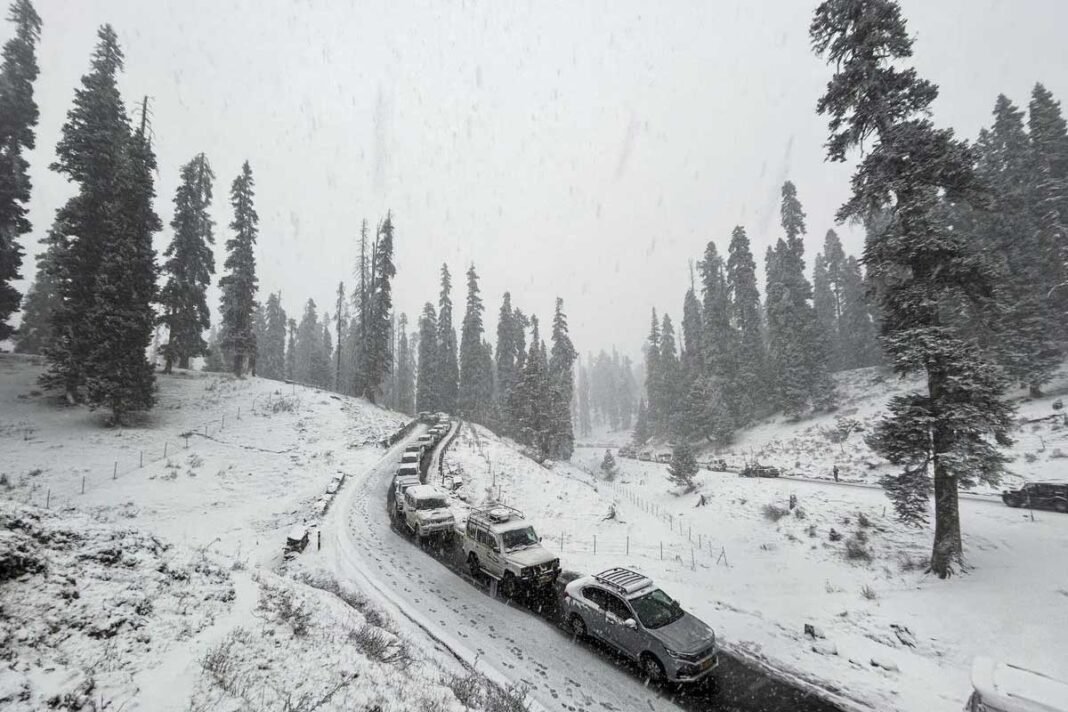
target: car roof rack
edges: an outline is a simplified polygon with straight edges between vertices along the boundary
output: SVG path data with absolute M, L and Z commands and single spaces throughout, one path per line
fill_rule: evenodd
M 594 579 L 606 586 L 613 589 L 622 594 L 627 595 L 635 593 L 653 585 L 653 581 L 649 577 L 622 567 L 616 567 L 594 575 Z
M 481 520 L 489 525 L 501 523 L 517 519 L 523 519 L 523 514 L 520 510 L 501 504 L 495 505 L 474 511 L 468 516 L 469 521 L 473 520 L 477 522 Z

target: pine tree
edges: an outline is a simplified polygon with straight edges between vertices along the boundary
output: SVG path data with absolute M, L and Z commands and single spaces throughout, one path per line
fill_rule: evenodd
M 436 352 L 438 360 L 435 370 L 438 381 L 436 388 L 439 408 L 447 413 L 454 414 L 458 412 L 458 386 L 459 372 L 456 336 L 452 321 L 451 278 L 447 265 L 443 264 L 441 270 L 441 288 L 438 309 L 438 343 Z
M 731 322 L 731 297 L 724 264 L 714 243 L 709 241 L 699 268 L 701 274 L 704 321 L 703 349 L 705 361 L 705 372 L 696 380 L 687 396 L 685 407 L 689 419 L 696 424 L 695 429 L 715 442 L 722 444 L 729 440 L 735 428 L 736 419 L 745 407 L 737 388 L 739 372 L 738 365 L 738 334 Z
M 52 258 L 50 250 L 38 257 L 38 265 L 35 280 L 29 289 L 23 301 L 22 312 L 22 320 L 15 335 L 15 353 L 40 354 L 45 352 L 52 341 L 53 335 L 51 322 L 53 313 L 57 310 L 59 303 L 59 292 L 48 267 L 48 261 Z
M 1068 311 L 1068 129 L 1059 104 L 1042 84 L 1035 84 L 1029 106 L 1028 126 L 1033 164 L 1032 178 L 1034 182 L 1033 211 L 1038 230 L 1038 245 L 1042 285 L 1048 297 L 1051 308 L 1061 315 Z M 1068 330 L 1064 327 L 1062 318 L 1056 335 L 1064 339 Z
M 415 378 L 414 361 L 410 350 L 407 329 L 407 317 L 402 312 L 398 321 L 397 376 L 398 386 L 397 407 L 400 412 L 408 414 L 415 414 Z
M 437 347 L 437 317 L 433 304 L 427 302 L 424 307 L 419 324 L 418 372 L 416 384 L 416 411 L 421 412 L 435 412 L 439 410 L 439 401 L 437 391 L 438 380 L 436 370 L 438 364 Z
M 486 376 L 482 373 L 483 303 L 479 295 L 478 276 L 473 264 L 467 272 L 467 296 L 465 313 L 461 329 L 459 384 L 458 398 L 459 412 L 466 419 L 487 425 L 490 403 L 483 400 L 485 394 L 484 381 Z
M 850 255 L 846 260 L 842 273 L 841 296 L 841 314 L 838 326 L 840 355 L 843 369 L 863 368 L 878 364 L 880 360 L 880 351 L 877 339 L 877 328 L 872 318 L 865 280 L 858 260 Z
M 334 362 L 334 390 L 338 392 L 345 392 L 342 376 L 342 359 L 346 321 L 346 301 L 343 281 L 338 283 L 335 319 L 335 331 L 337 347 L 335 351 Z
M 614 480 L 618 468 L 616 460 L 611 451 L 611 450 L 606 449 L 601 463 L 600 468 L 605 480 L 610 481 Z
M 683 437 L 686 427 L 686 414 L 680 406 L 683 401 L 683 373 L 678 355 L 673 323 L 669 315 L 665 314 L 662 319 L 660 343 L 660 356 L 658 360 L 660 397 L 661 401 L 662 419 L 660 426 L 660 433 L 673 438 Z
M 672 459 L 668 468 L 669 480 L 674 486 L 679 487 L 686 493 L 692 492 L 695 487 L 693 480 L 699 470 L 694 451 L 687 443 L 683 442 L 676 445 L 673 449 Z
M 296 381 L 298 372 L 297 361 L 297 332 L 298 328 L 295 319 L 289 318 L 287 322 L 288 334 L 285 356 L 285 379 L 291 381 Z
M 938 88 L 904 65 L 913 47 L 898 5 L 894 0 L 829 0 L 818 5 L 810 30 L 814 48 L 835 70 L 817 110 L 829 117 L 828 160 L 845 161 L 847 152 L 864 144 L 865 155 L 853 179 L 853 197 L 839 210 L 838 219 L 863 219 L 884 210 L 889 218 L 865 248 L 865 264 L 881 282 L 879 289 L 883 341 L 896 373 L 920 371 L 926 375 L 926 389 L 891 398 L 888 414 L 869 437 L 870 446 L 904 471 L 884 480 L 900 517 L 913 521 L 924 519 L 933 472 L 935 531 L 930 568 L 938 577 L 948 577 L 963 560 L 957 488 L 979 479 L 995 483 L 1006 461 L 997 446 L 1008 444 L 1012 409 L 1002 399 L 1004 384 L 998 370 L 959 325 L 960 310 L 946 310 L 945 305 L 965 304 L 972 323 L 993 314 L 994 273 L 985 257 L 971 248 L 967 237 L 949 228 L 942 203 L 981 205 L 983 198 L 974 170 L 974 152 L 947 130 L 936 129 L 927 117 Z
M 577 385 L 578 391 L 578 412 L 579 434 L 584 437 L 588 437 L 592 431 L 590 405 L 590 388 L 589 369 L 580 363 L 578 371 Z
M 982 131 L 976 147 L 978 154 L 977 174 L 993 192 L 996 210 L 976 211 L 970 216 L 975 230 L 987 244 L 987 248 L 997 260 L 1005 308 L 1001 315 L 998 345 L 1007 374 L 1017 381 L 1028 385 L 1033 396 L 1041 395 L 1041 386 L 1049 381 L 1061 360 L 1055 339 L 1060 326 L 1047 298 L 1048 285 L 1044 279 L 1040 224 L 1034 168 L 1035 163 L 1024 124 L 1023 114 L 1002 94 L 996 101 L 993 128 Z
M 163 255 L 167 258 L 162 269 L 168 278 L 159 296 L 163 311 L 158 322 L 168 328 L 168 342 L 162 348 L 165 364 L 164 373 L 170 373 L 175 360 L 180 368 L 187 369 L 191 358 L 203 355 L 207 347 L 202 333 L 210 327 L 210 313 L 206 299 L 206 292 L 215 270 L 213 224 L 210 212 L 214 174 L 204 154 L 200 153 L 181 169 L 181 182 L 174 199 L 175 210 L 171 225 L 175 235 Z
M 510 435 L 514 433 L 513 420 L 509 407 L 511 394 L 518 377 L 518 360 L 520 348 L 521 328 L 517 330 L 515 315 L 512 308 L 510 293 L 506 291 L 503 296 L 498 316 L 495 362 L 497 389 L 497 409 L 499 416 L 498 426 L 501 432 Z
M 308 299 L 300 322 L 297 328 L 295 344 L 295 373 L 294 380 L 302 384 L 320 386 L 321 371 L 323 367 L 322 344 L 322 333 L 314 300 Z
M 548 361 L 544 343 L 540 338 L 538 321 L 536 317 L 531 317 L 531 339 L 520 379 L 513 390 L 511 409 L 515 415 L 518 434 L 520 441 L 534 448 L 540 458 L 549 457 L 551 430 L 552 408 L 550 380 L 548 374 Z
M 636 416 L 636 420 L 635 427 L 632 434 L 632 440 L 634 444 L 639 446 L 645 443 L 652 435 L 651 429 L 648 423 L 648 413 L 644 398 L 640 399 Z
M 364 219 L 361 224 L 359 243 L 359 255 L 355 269 L 355 288 L 352 296 L 355 313 L 351 339 L 352 347 L 350 355 L 351 363 L 351 394 L 362 395 L 365 391 L 367 378 L 365 373 L 369 336 L 368 331 L 371 320 L 372 261 L 368 257 L 367 245 L 368 241 L 368 223 Z
M 557 460 L 569 460 L 574 450 L 574 433 L 571 410 L 574 393 L 574 364 L 578 356 L 570 339 L 566 315 L 563 311 L 563 301 L 559 296 L 556 300 L 551 338 L 552 343 L 551 354 L 548 363 L 548 375 L 549 419 L 548 456 Z
M 58 212 L 48 240 L 54 258 L 48 262 L 48 270 L 59 291 L 57 308 L 52 315 L 53 340 L 46 352 L 48 367 L 40 382 L 46 387 L 63 389 L 69 401 L 80 401 L 86 380 L 87 358 L 99 341 L 90 326 L 90 312 L 94 311 L 98 288 L 98 277 L 104 256 L 120 231 L 121 214 L 118 173 L 126 162 L 131 139 L 130 123 L 117 85 L 117 76 L 123 67 L 123 56 L 113 29 L 106 24 L 99 31 L 89 73 L 83 76 L 56 149 L 57 161 L 51 167 L 78 185 L 78 192 Z
M 820 332 L 827 345 L 827 353 L 829 360 L 829 370 L 836 371 L 845 368 L 842 341 L 845 337 L 841 329 L 843 310 L 843 286 L 845 263 L 846 258 L 840 240 L 834 230 L 828 230 L 824 243 L 823 251 L 817 254 L 815 261 L 813 283 L 813 307 Z
M 253 325 L 254 341 L 256 345 L 256 351 L 248 357 L 248 372 L 254 377 L 258 375 L 258 365 L 264 352 L 263 350 L 266 339 L 267 330 L 266 311 L 262 303 L 257 300 L 253 304 Z
M 364 387 L 363 396 L 373 403 L 382 392 L 383 383 L 392 370 L 393 355 L 392 348 L 392 279 L 397 274 L 393 263 L 394 243 L 394 231 L 391 214 L 387 213 L 386 217 L 377 229 L 371 267 L 369 322 L 366 328 L 365 365 L 363 369 Z
M 11 283 L 19 278 L 23 252 L 18 238 L 32 230 L 26 215 L 31 189 L 28 173 L 29 165 L 24 153 L 35 148 L 35 129 L 38 119 L 38 109 L 34 99 L 33 85 L 39 73 L 36 58 L 36 48 L 40 37 L 41 21 L 30 0 L 13 0 L 7 18 L 15 27 L 15 35 L 4 44 L 0 66 L 0 341 L 7 340 L 14 331 L 6 321 L 19 307 L 20 295 Z
M 207 341 L 207 351 L 202 369 L 203 371 L 217 373 L 222 372 L 227 370 L 226 360 L 220 343 L 218 329 L 214 326 L 210 329 Z
M 645 386 L 647 401 L 645 424 L 652 434 L 660 434 L 665 411 L 665 407 L 663 395 L 663 377 L 660 365 L 661 344 L 660 333 L 660 327 L 655 308 L 652 311 L 650 330 L 645 346 L 646 382 Z
M 726 390 L 733 394 L 734 407 L 733 420 L 736 425 L 744 426 L 753 422 L 764 410 L 766 397 L 766 358 L 760 297 L 757 285 L 756 266 L 744 228 L 737 226 L 732 233 L 726 268 L 726 286 L 728 297 L 730 322 L 736 342 L 732 382 Z
M 703 347 L 703 320 L 700 303 L 696 296 L 695 290 L 692 285 L 685 294 L 683 306 L 681 362 L 684 370 L 689 376 L 695 377 L 702 373 L 704 368 Z
M 316 359 L 314 369 L 314 380 L 319 387 L 328 390 L 333 390 L 333 347 L 330 329 L 332 323 L 329 313 L 324 313 L 322 321 L 322 332 L 319 342 L 319 348 L 316 353 Z
M 231 204 L 235 215 L 230 227 L 234 234 L 226 243 L 227 257 L 223 267 L 228 271 L 220 280 L 219 285 L 222 291 L 222 323 L 221 344 L 224 351 L 232 360 L 232 370 L 238 377 L 243 374 L 247 360 L 256 350 L 252 319 L 253 304 L 258 287 L 254 250 L 258 232 L 258 216 L 254 207 L 254 181 L 249 163 L 245 160 L 240 174 L 234 181 L 231 188 Z
M 266 378 L 277 380 L 283 380 L 286 376 L 285 353 L 286 343 L 287 321 L 286 314 L 280 303 L 280 294 L 273 293 L 268 296 L 265 312 L 266 326 L 264 339 L 257 342 L 258 351 L 262 354 L 259 365 L 260 375 Z

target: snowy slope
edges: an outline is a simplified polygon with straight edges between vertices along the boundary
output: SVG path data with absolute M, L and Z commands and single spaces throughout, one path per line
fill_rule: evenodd
M 403 424 L 403 417 L 354 399 L 260 379 L 188 372 L 159 377 L 159 405 L 143 422 L 122 430 L 103 428 L 103 415 L 57 404 L 39 393 L 35 382 L 41 367 L 32 359 L 0 354 L 0 659 L 0 707 L 5 710 L 76 709 L 91 703 L 126 710 L 300 710 L 317 709 L 462 710 L 456 691 L 483 694 L 494 689 L 417 630 L 399 637 L 393 620 L 353 584 L 322 574 L 297 582 L 281 556 L 286 531 L 296 523 L 316 528 L 323 519 L 316 502 L 337 473 L 357 474 L 380 460 L 384 452 L 377 442 Z
M 844 706 L 882 710 L 960 709 L 970 690 L 968 672 L 973 655 L 990 653 L 1068 679 L 1068 645 L 1056 624 L 1068 605 L 1068 573 L 1048 563 L 1068 556 L 1068 518 L 1051 512 L 1029 515 L 986 500 L 963 500 L 962 509 L 970 574 L 947 582 L 924 576 L 921 566 L 930 546 L 930 531 L 904 528 L 889 515 L 886 498 L 879 489 L 816 482 L 744 479 L 728 473 L 701 472 L 698 492 L 681 497 L 670 489 L 664 465 L 621 460 L 621 472 L 613 484 L 593 476 L 603 455 L 602 449 L 579 449 L 572 464 L 558 462 L 544 468 L 519 454 L 511 445 L 481 428 L 466 427 L 445 462 L 464 471 L 466 497 L 475 504 L 493 497 L 524 510 L 550 547 L 560 552 L 565 567 L 588 572 L 625 564 L 652 575 L 687 607 L 715 627 L 728 646 L 828 695 Z M 764 512 L 770 504 L 786 513 L 775 522 Z M 812 625 L 819 638 L 805 636 L 804 625 Z M 696 508 L 701 493 L 708 503 Z

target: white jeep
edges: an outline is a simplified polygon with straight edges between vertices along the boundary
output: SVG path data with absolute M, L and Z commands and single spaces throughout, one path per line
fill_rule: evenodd
M 415 486 L 419 486 L 421 483 L 418 476 L 406 475 L 398 475 L 393 478 L 392 484 L 393 504 L 394 508 L 393 515 L 398 518 L 404 518 L 404 492 L 409 488 Z
M 437 488 L 430 485 L 416 485 L 407 488 L 404 492 L 404 518 L 408 529 L 422 541 L 435 537 L 450 538 L 455 528 L 455 518 L 447 503 L 446 495 Z
M 481 572 L 500 582 L 502 593 L 507 597 L 512 597 L 521 590 L 539 594 L 550 588 L 560 572 L 560 560 L 544 548 L 532 526 L 518 510 L 500 505 L 470 513 L 463 531 L 462 547 L 471 575 L 477 577 Z

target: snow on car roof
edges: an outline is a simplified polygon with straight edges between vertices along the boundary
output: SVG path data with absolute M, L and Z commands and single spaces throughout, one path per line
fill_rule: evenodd
M 1037 672 L 984 657 L 977 657 L 973 663 L 972 674 L 972 684 L 982 697 L 984 702 L 995 704 L 1011 712 L 1068 712 L 1068 684 Z
M 302 540 L 307 534 L 307 530 L 304 526 L 298 525 L 294 525 L 289 531 L 286 539 L 297 541 Z
M 436 487 L 431 485 L 417 485 L 411 487 L 406 490 L 406 495 L 412 498 L 418 499 L 444 498 L 445 494 Z

